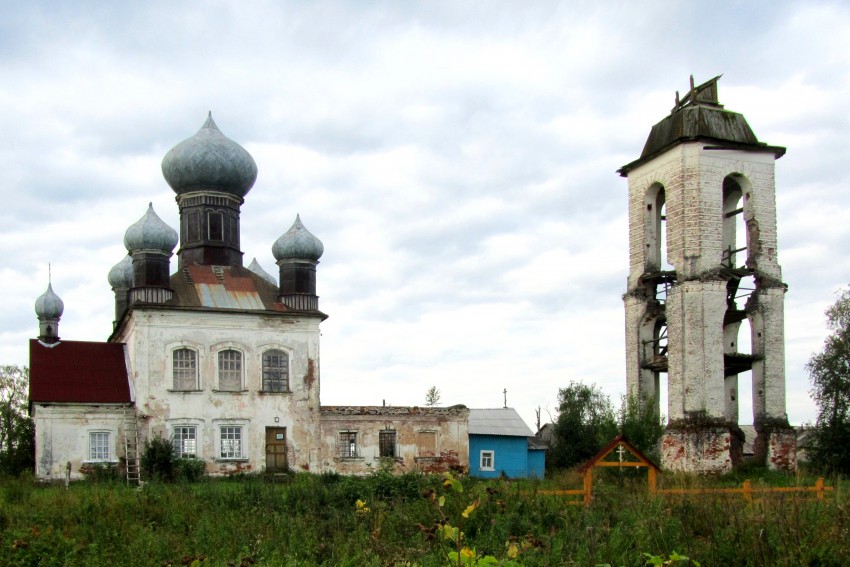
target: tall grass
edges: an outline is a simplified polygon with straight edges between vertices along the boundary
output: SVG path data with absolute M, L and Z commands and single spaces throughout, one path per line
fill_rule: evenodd
M 364 478 L 303 474 L 280 477 L 250 476 L 185 484 L 146 484 L 141 491 L 110 483 L 79 483 L 69 488 L 38 486 L 30 479 L 0 481 L 0 565 L 178 565 L 196 562 L 202 565 L 340 565 L 345 566 L 442 565 L 445 560 L 431 529 L 436 517 L 432 500 L 422 495 L 443 489 L 440 478 L 413 474 L 394 476 L 380 472 Z M 592 507 L 565 506 L 561 497 L 537 494 L 538 483 L 464 480 L 465 498 L 481 498 L 481 505 L 465 522 L 466 543 L 480 553 L 504 558 L 506 542 L 524 542 L 518 561 L 525 565 L 643 565 L 646 553 L 665 556 L 677 550 L 705 565 L 844 565 L 850 557 L 850 514 L 842 487 L 822 502 L 779 495 L 751 503 L 729 496 L 649 497 L 644 481 L 601 477 L 596 483 Z M 369 512 L 357 512 L 356 500 L 364 501 Z M 686 480 L 666 478 L 668 485 Z

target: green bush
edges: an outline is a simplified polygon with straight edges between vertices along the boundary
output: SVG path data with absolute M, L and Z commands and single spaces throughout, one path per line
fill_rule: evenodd
M 149 439 L 146 443 L 144 451 L 141 459 L 141 468 L 145 480 L 149 481 L 172 482 L 174 479 L 174 471 L 176 458 L 173 447 L 170 441 L 160 436 Z

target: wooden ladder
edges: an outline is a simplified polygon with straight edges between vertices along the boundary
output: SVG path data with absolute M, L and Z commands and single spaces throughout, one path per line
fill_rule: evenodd
M 139 434 L 137 424 L 137 419 L 135 406 L 125 407 L 123 416 L 124 428 L 126 480 L 128 486 L 136 485 L 140 485 L 140 451 Z

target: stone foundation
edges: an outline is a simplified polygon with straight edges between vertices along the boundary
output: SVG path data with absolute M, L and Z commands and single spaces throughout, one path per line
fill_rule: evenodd
M 667 471 L 705 474 L 719 474 L 731 471 L 742 459 L 742 438 L 728 426 L 716 426 L 712 425 L 702 426 L 693 425 L 682 427 L 668 427 L 661 440 L 661 453 L 662 467 Z
M 756 461 L 765 463 L 768 469 L 789 472 L 797 471 L 797 451 L 796 432 L 790 426 L 758 429 L 754 450 Z

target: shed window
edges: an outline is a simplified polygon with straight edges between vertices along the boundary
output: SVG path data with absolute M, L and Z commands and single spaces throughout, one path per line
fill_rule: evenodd
M 480 469 L 484 471 L 495 471 L 495 458 L 494 451 L 490 450 L 484 450 L 480 452 Z

